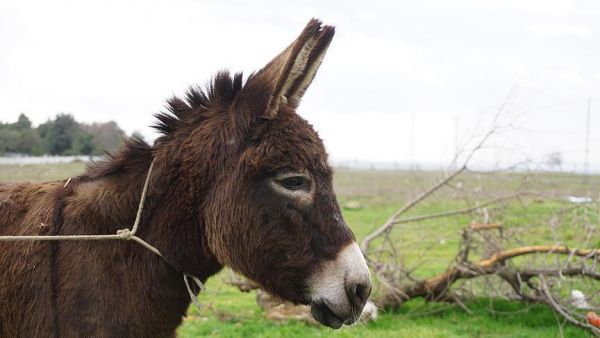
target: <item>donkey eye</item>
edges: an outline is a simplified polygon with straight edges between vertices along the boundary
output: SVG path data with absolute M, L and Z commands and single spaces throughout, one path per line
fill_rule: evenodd
M 282 186 L 289 190 L 298 190 L 306 186 L 307 185 L 307 181 L 305 177 L 299 176 L 292 176 L 294 177 L 289 177 L 281 180 L 280 183 Z

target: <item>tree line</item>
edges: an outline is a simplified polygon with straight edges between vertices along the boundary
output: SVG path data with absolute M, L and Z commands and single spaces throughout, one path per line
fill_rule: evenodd
M 13 123 L 0 123 L 0 156 L 9 153 L 15 153 L 33 155 L 100 155 L 107 151 L 115 151 L 122 142 L 125 132 L 113 121 L 87 124 L 79 122 L 70 114 L 59 113 L 54 117 L 34 128 L 31 121 L 25 114 L 20 114 L 17 121 Z

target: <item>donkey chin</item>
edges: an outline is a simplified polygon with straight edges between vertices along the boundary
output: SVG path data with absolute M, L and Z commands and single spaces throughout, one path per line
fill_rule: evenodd
M 375 318 L 377 310 L 373 303 L 368 301 L 371 292 L 370 273 L 363 255 L 357 244 L 353 242 L 342 249 L 334 260 L 328 260 L 321 263 L 309 279 L 311 313 L 316 320 L 322 324 L 336 329 L 344 325 L 350 325 L 362 318 Z

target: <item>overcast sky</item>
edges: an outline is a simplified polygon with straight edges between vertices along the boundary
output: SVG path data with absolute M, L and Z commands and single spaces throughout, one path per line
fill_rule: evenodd
M 597 167 L 600 157 L 600 1 L 509 0 L 483 1 L 255 1 L 46 1 L 0 0 L 0 121 L 13 121 L 23 111 L 38 125 L 59 112 L 72 113 L 79 120 L 88 122 L 114 120 L 129 133 L 138 130 L 150 141 L 156 136 L 148 126 L 153 123 L 152 113 L 162 110 L 166 98 L 182 93 L 191 84 L 205 84 L 218 69 L 249 72 L 261 67 L 293 40 L 312 16 L 336 26 L 336 35 L 320 71 L 298 111 L 313 124 L 323 138 L 333 159 L 384 162 L 448 163 L 458 147 L 488 131 L 494 115 L 508 97 L 497 123 L 503 127 L 476 161 L 490 165 L 507 165 L 528 159 L 538 162 L 548 153 L 560 152 L 569 168 L 581 167 L 584 161 L 586 114 L 588 99 L 592 98 L 590 157 L 593 167 Z

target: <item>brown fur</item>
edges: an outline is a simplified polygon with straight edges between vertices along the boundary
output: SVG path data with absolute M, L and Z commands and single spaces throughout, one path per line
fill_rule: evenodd
M 169 112 L 157 115 L 162 136 L 151 146 L 137 139 L 128 140 L 121 150 L 104 161 L 91 165 L 82 176 L 72 179 L 65 188 L 66 181 L 0 185 L 0 235 L 112 234 L 133 224 L 144 179 L 151 162 L 155 162 L 138 235 L 164 253 L 164 260 L 134 242 L 110 241 L 47 242 L 0 242 L 0 337 L 172 337 L 190 303 L 182 278 L 182 272 L 194 275 L 204 281 L 227 265 L 259 283 L 266 290 L 285 299 L 299 303 L 308 303 L 306 279 L 320 260 L 334 258 L 337 252 L 354 238 L 342 218 L 331 184 L 332 175 L 322 143 L 312 127 L 294 111 L 314 74 L 307 70 L 320 60 L 333 36 L 333 29 L 313 19 L 294 43 L 264 68 L 243 82 L 241 74 L 218 73 L 206 92 L 191 88 L 185 99 L 173 98 L 168 103 Z M 282 169 L 309 172 L 316 188 L 313 203 L 304 204 L 276 195 L 265 182 Z M 310 46 L 300 74 L 289 73 L 303 46 Z

